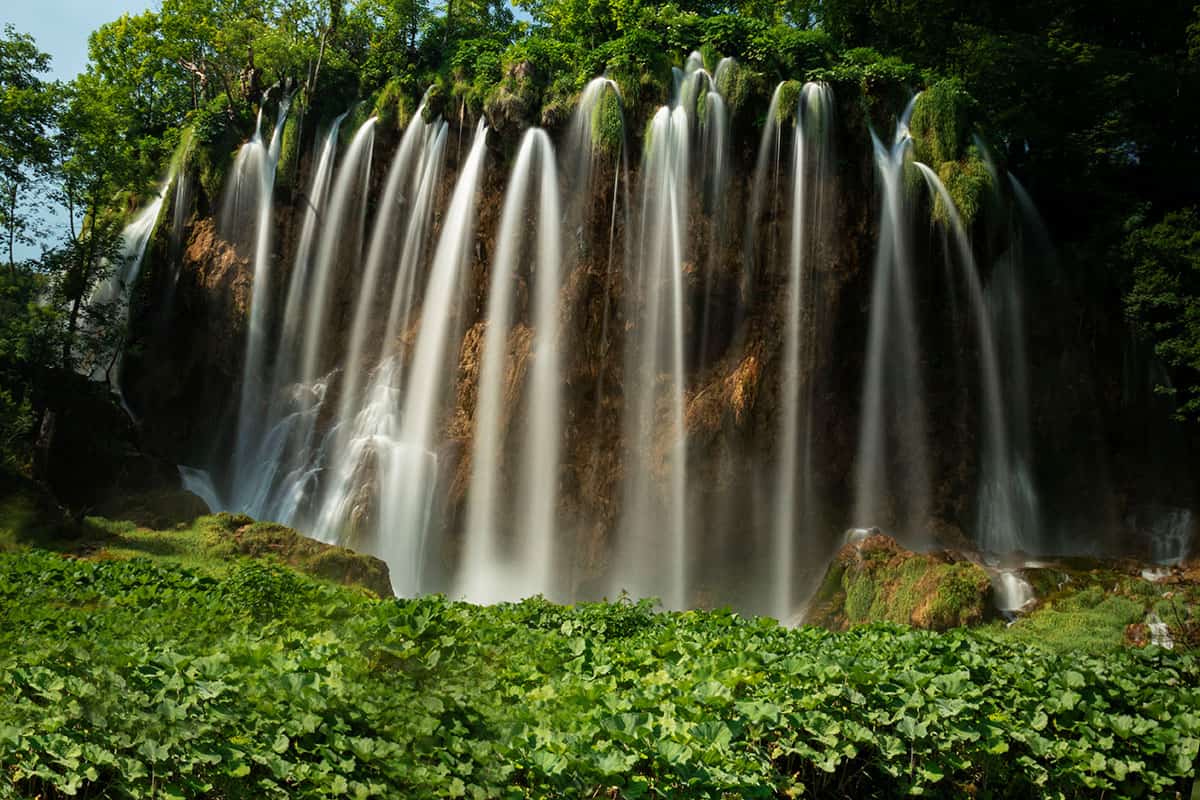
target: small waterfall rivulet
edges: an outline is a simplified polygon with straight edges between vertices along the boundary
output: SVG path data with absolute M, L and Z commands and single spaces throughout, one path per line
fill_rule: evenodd
M 235 468 L 234 487 L 239 490 L 252 484 L 251 475 L 259 468 L 253 455 L 261 430 L 264 395 L 263 377 L 267 345 L 267 332 L 272 290 L 273 235 L 274 231 L 273 208 L 275 173 L 291 96 L 285 93 L 278 107 L 276 124 L 269 142 L 263 142 L 261 106 L 254 136 L 239 152 L 234 164 L 233 180 L 227 189 L 226 205 L 223 209 L 227 230 L 245 224 L 248 212 L 253 209 L 249 233 L 253 241 L 253 291 L 251 295 L 242 376 L 242 389 L 237 420 L 237 435 L 234 460 Z M 236 507 L 261 508 L 255 496 L 242 493 L 235 497 Z
M 774 504 L 773 543 L 770 553 L 774 571 L 772 613 L 784 619 L 794 610 L 795 539 L 812 535 L 811 513 L 814 507 L 812 425 L 814 350 L 822 318 L 816 283 L 818 278 L 817 265 L 823 238 L 828 235 L 828 184 L 832 167 L 832 92 L 826 84 L 809 83 L 804 85 L 795 115 L 792 170 L 792 198 L 783 361 L 781 376 L 781 405 Z
M 772 234 L 764 244 L 759 239 L 756 229 L 766 210 L 768 202 L 774 207 L 782 196 L 779 189 L 780 175 L 780 156 L 782 144 L 782 123 L 780 119 L 780 105 L 786 82 L 781 82 L 773 91 L 764 123 L 755 169 L 748 216 L 743 269 L 743 296 L 747 296 L 751 290 L 750 284 L 763 263 L 768 263 L 776 247 L 777 237 Z
M 504 203 L 493 261 L 475 414 L 470 493 L 467 508 L 466 542 L 459 578 L 460 594 L 481 603 L 517 598 L 532 592 L 553 596 L 556 592 L 554 563 L 561 429 L 559 322 L 561 242 L 557 223 L 561 217 L 554 149 L 544 130 L 527 130 L 515 160 Z M 523 442 L 505 434 L 512 430 L 513 402 L 524 372 L 528 372 L 528 411 Z M 533 287 L 529 328 L 520 322 L 514 329 L 514 285 L 521 279 Z M 520 467 L 515 475 L 502 475 L 502 449 L 520 452 Z M 537 198 L 534 228 L 528 229 L 526 221 Z M 533 363 L 525 369 L 519 362 L 524 355 Z M 505 531 L 504 520 L 514 520 L 514 528 Z M 502 497 L 512 508 L 501 509 Z
M 562 600 L 628 591 L 676 608 L 729 601 L 792 621 L 845 528 L 879 529 L 923 546 L 937 514 L 932 487 L 947 476 L 930 454 L 929 434 L 946 428 L 927 383 L 950 371 L 930 366 L 928 338 L 953 329 L 968 346 L 949 345 L 959 378 L 955 424 L 969 424 L 978 398 L 978 432 L 958 479 L 965 500 L 955 522 L 985 550 L 1000 554 L 1039 545 L 1024 311 L 1028 199 L 1015 181 L 992 205 L 1010 231 L 975 243 L 940 177 L 915 159 L 909 125 L 918 97 L 904 109 L 887 144 L 870 132 L 878 199 L 856 208 L 839 190 L 861 177 L 845 172 L 834 90 L 824 83 L 786 81 L 775 88 L 761 129 L 747 146 L 736 96 L 738 64 L 722 58 L 711 75 L 697 53 L 673 73 L 669 102 L 653 111 L 642 137 L 629 130 L 619 84 L 605 76 L 588 82 L 557 146 L 550 128 L 527 127 L 513 144 L 507 177 L 485 175 L 487 161 L 506 144 L 457 103 L 461 134 L 421 103 L 401 132 L 365 116 L 351 137 L 339 115 L 315 137 L 289 231 L 272 233 L 274 178 L 287 97 L 268 141 L 260 126 L 229 172 L 218 223 L 221 235 L 244 255 L 253 284 L 231 457 L 207 471 L 181 466 L 183 482 L 211 506 L 287 523 L 323 541 L 345 544 L 385 559 L 398 595 L 437 590 L 484 603 L 540 594 Z M 859 214 L 879 224 L 873 262 L 859 270 L 839 227 Z M 940 329 L 923 294 L 931 284 L 963 307 Z M 1002 606 L 1014 613 L 1027 599 L 1015 573 L 995 573 Z M 839 304 L 837 293 L 860 279 L 870 302 Z M 838 362 L 847 352 L 863 364 L 848 381 Z M 728 558 L 742 558 L 736 578 L 719 575 Z M 1004 173 L 989 160 L 994 187 Z
M 879 234 L 870 299 L 868 338 L 855 474 L 854 526 L 876 526 L 898 535 L 914 538 L 928 519 L 930 504 L 930 470 L 926 429 L 927 423 L 920 363 L 911 236 L 913 211 L 905 180 L 906 167 L 911 161 L 912 143 L 908 125 L 918 98 L 914 97 L 898 121 L 891 146 L 886 146 L 871 132 L 882 197 Z
M 937 174 L 923 163 L 915 162 L 929 188 L 940 200 L 946 209 L 967 287 L 979 344 L 983 402 L 982 415 L 983 439 L 981 476 L 979 481 L 978 518 L 975 536 L 981 547 L 987 552 L 1006 553 L 1025 548 L 1022 515 L 1017 510 L 1027 505 L 1023 498 L 1024 481 L 1014 466 L 1006 416 L 1005 390 L 1001 382 L 1000 365 L 992 318 L 989 312 L 968 235 L 953 200 Z
M 635 321 L 626 343 L 626 391 L 633 395 L 625 411 L 627 454 L 620 540 L 611 579 L 614 590 L 625 589 L 638 596 L 658 592 L 669 609 L 687 606 L 690 564 L 687 497 L 687 439 L 685 421 L 685 263 L 694 257 L 688 238 L 688 223 L 693 199 L 693 145 L 697 98 L 715 87 L 698 53 L 691 54 L 683 71 L 675 71 L 675 104 L 658 108 L 647 130 L 642 163 L 642 201 L 637 211 L 635 260 L 627 275 L 625 319 Z M 702 152 L 701 159 L 708 160 L 712 153 Z

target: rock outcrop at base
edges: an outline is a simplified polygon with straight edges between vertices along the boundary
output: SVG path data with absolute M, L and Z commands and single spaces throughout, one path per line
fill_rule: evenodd
M 981 567 L 950 551 L 934 554 L 916 553 L 905 549 L 887 535 L 873 533 L 846 545 L 837 553 L 810 607 L 805 622 L 836 630 L 844 630 L 854 625 L 880 621 L 889 621 L 926 629 L 940 630 L 980 623 L 990 613 L 992 588 L 989 576 Z
M 292 529 L 276 523 L 258 522 L 245 515 L 223 513 L 199 519 L 197 524 L 206 544 L 215 555 L 259 557 L 270 556 L 299 571 L 347 585 L 361 586 L 386 599 L 393 596 L 388 568 L 385 562 L 372 556 L 355 552 L 346 548 L 322 543 L 304 536 Z

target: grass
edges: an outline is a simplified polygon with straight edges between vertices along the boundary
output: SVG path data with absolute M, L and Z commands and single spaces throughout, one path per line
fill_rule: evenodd
M 387 567 L 382 561 L 341 547 L 333 547 L 312 540 L 283 525 L 256 521 L 243 515 L 222 514 L 198 516 L 170 527 L 153 528 L 130 521 L 91 516 L 77 521 L 70 518 L 35 483 L 7 473 L 0 476 L 0 552 L 17 551 L 33 547 L 99 560 L 149 559 L 186 568 L 208 577 L 223 578 L 249 560 L 264 559 L 329 582 L 361 587 L 379 596 L 391 596 Z

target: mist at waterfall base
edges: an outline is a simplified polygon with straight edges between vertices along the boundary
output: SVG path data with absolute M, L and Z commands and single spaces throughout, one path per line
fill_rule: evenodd
M 488 241 L 480 239 L 483 192 L 495 184 L 495 134 L 481 118 L 473 132 L 417 110 L 391 155 L 377 151 L 377 119 L 345 131 L 345 113 L 318 130 L 292 231 L 276 230 L 276 173 L 290 98 L 279 97 L 272 130 L 259 125 L 229 171 L 217 218 L 219 234 L 248 257 L 253 284 L 230 448 L 214 461 L 180 466 L 184 485 L 212 507 L 279 523 L 384 558 L 398 596 L 438 591 L 482 603 L 541 594 L 560 601 L 618 595 L 658 596 L 669 609 L 724 604 L 788 619 L 804 606 L 846 528 L 879 528 L 913 547 L 929 547 L 936 463 L 929 451 L 927 387 L 916 293 L 934 255 L 914 243 L 936 201 L 949 210 L 938 230 L 937 268 L 961 295 L 973 362 L 961 371 L 978 421 L 975 487 L 965 532 L 988 559 L 1045 549 L 1029 428 L 1029 377 L 1024 375 L 1023 282 L 1016 243 L 985 268 L 945 186 L 931 169 L 913 161 L 907 107 L 887 142 L 873 132 L 878 221 L 858 395 L 835 395 L 822 368 L 837 345 L 825 299 L 837 222 L 836 101 L 829 85 L 808 83 L 785 113 L 782 84 L 770 103 L 746 197 L 734 189 L 732 115 L 722 90 L 728 59 L 709 72 L 697 53 L 674 76 L 670 102 L 650 116 L 637 166 L 617 84 L 599 77 L 585 89 L 558 149 L 544 130 L 528 129 L 519 139 Z M 747 517 L 714 491 L 695 454 L 702 445 L 718 471 L 737 463 L 731 443 L 696 442 L 693 421 L 710 401 L 701 374 L 719 363 L 777 386 L 777 407 L 753 472 L 755 517 Z M 859 408 L 856 448 L 842 511 L 831 513 L 817 462 L 822 403 Z M 767 307 L 780 323 L 778 354 L 748 350 L 742 327 Z M 587 299 L 602 335 L 582 342 L 565 324 Z M 579 483 L 604 484 L 605 508 L 580 507 Z M 716 256 L 741 241 L 737 280 L 728 281 Z M 1170 559 L 1189 544 L 1191 518 L 1171 528 Z M 1029 203 L 996 174 L 996 205 Z M 1025 602 L 1008 572 L 1002 572 L 1006 603 L 1015 609 Z M 595 361 L 585 388 L 567 365 Z M 619 140 L 604 139 L 613 112 L 621 119 Z M 282 263 L 280 243 L 289 234 L 288 263 Z M 612 436 L 580 434 L 590 427 L 605 428 Z M 712 577 L 735 562 L 729 581 Z

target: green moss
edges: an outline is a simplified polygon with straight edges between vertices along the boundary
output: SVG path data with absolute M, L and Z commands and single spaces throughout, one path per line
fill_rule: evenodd
M 64 517 L 48 494 L 36 484 L 21 476 L 0 469 L 0 552 L 19 548 L 27 545 L 46 546 L 56 538 L 65 523 Z
M 256 521 L 243 515 L 220 514 L 198 520 L 195 527 L 203 538 L 206 547 L 212 555 L 224 558 L 240 556 L 275 559 L 302 572 L 349 585 L 363 586 L 381 596 L 390 596 L 391 592 L 387 568 L 381 560 L 340 547 L 332 547 L 303 536 L 292 529 L 276 523 Z
M 1089 586 L 1081 591 L 1046 604 L 1029 615 L 1018 620 L 1002 632 L 1004 636 L 1026 643 L 1040 645 L 1064 652 L 1100 653 L 1119 649 L 1123 644 L 1126 626 L 1143 621 L 1146 611 L 1144 603 L 1123 596 L 1108 594 L 1101 586 Z
M 365 101 L 360 101 L 354 105 L 344 121 L 342 131 L 346 133 L 346 137 L 343 141 L 348 144 L 349 140 L 367 120 L 373 116 L 374 112 L 374 105 Z
M 862 623 L 870 621 L 871 611 L 876 599 L 875 585 L 869 572 L 852 573 L 848 569 L 842 580 L 842 584 L 845 591 L 845 612 L 847 620 L 852 623 Z
M 977 565 L 966 562 L 949 563 L 933 556 L 906 551 L 886 536 L 877 535 L 843 549 L 834 560 L 814 600 L 808 622 L 838 629 L 851 625 L 880 622 L 890 622 L 928 629 L 940 630 L 980 623 L 987 616 L 991 593 L 989 576 Z
M 593 112 L 591 120 L 591 139 L 593 152 L 613 157 L 620 153 L 624 140 L 624 114 L 620 98 L 615 91 L 606 90 L 602 94 Z
M 439 76 L 427 89 L 424 100 L 423 118 L 426 123 L 433 123 L 439 116 L 448 118 L 446 113 L 449 90 L 446 80 Z
M 779 88 L 778 103 L 776 107 L 776 122 L 780 125 L 795 121 L 803 88 L 803 84 L 793 79 L 782 83 Z
M 725 101 L 731 117 L 735 117 L 743 108 L 749 108 L 754 100 L 759 100 L 764 93 L 765 81 L 762 74 L 746 67 L 737 62 L 733 62 L 717 76 L 717 90 Z
M 294 187 L 299 165 L 302 115 L 294 105 L 283 128 L 278 165 L 276 175 L 276 183 L 280 188 L 289 189 Z
M 215 205 L 223 188 L 226 174 L 239 148 L 254 124 L 249 109 L 234 109 L 229 106 L 225 97 L 219 96 L 206 106 L 189 113 L 189 124 L 194 132 L 194 156 L 193 161 L 200 186 L 210 204 Z
M 937 170 L 939 176 L 954 204 L 965 227 L 969 229 L 978 217 L 992 189 L 993 181 L 991 173 L 973 146 L 965 159 L 958 161 L 948 161 L 941 164 Z M 933 215 L 935 220 L 946 223 L 949 219 L 949 215 L 941 196 L 934 200 Z
M 945 566 L 941 571 L 935 595 L 928 611 L 931 627 L 939 629 L 964 626 L 981 620 L 985 610 L 981 605 L 988 596 L 989 578 L 977 565 L 961 562 Z
M 927 164 L 936 171 L 945 162 L 962 160 L 966 157 L 969 144 L 975 103 L 958 79 L 947 79 L 936 83 L 921 93 L 914 108 L 910 123 L 910 129 L 914 142 L 914 155 L 917 160 Z
M 406 88 L 406 80 L 398 76 L 389 80 L 376 96 L 373 113 L 378 118 L 380 129 L 389 129 L 401 132 L 408 124 L 414 112 L 410 98 Z

